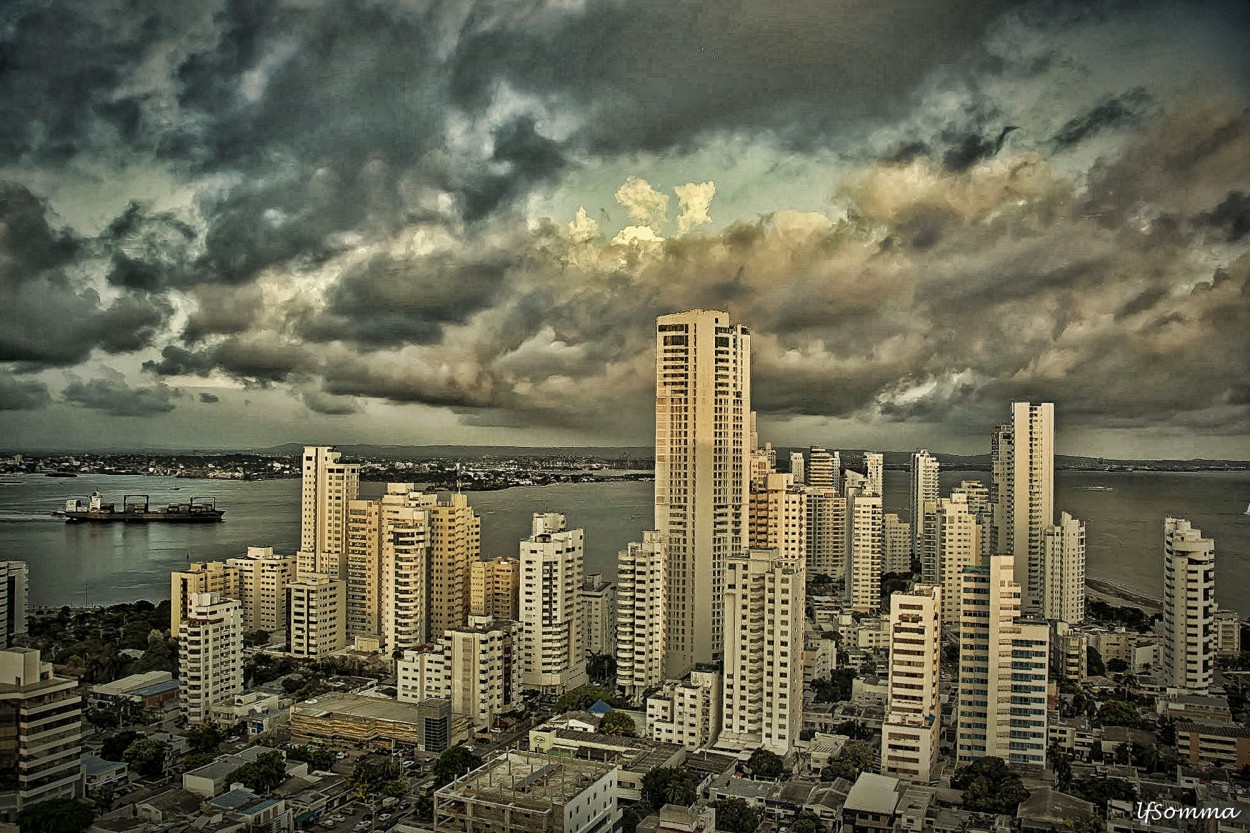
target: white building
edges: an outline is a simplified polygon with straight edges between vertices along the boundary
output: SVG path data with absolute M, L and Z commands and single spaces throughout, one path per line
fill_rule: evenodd
M 862 493 L 848 487 L 847 503 L 850 523 L 849 548 L 847 563 L 846 600 L 853 610 L 866 612 L 880 610 L 881 578 L 883 574 L 884 546 L 884 527 L 882 497 L 877 494 Z
M 668 560 L 663 536 L 657 531 L 645 531 L 643 543 L 631 543 L 618 554 L 617 576 L 616 681 L 628 699 L 635 700 L 645 691 L 659 684 L 664 678 L 667 617 Z
M 807 552 L 807 568 L 809 575 L 827 575 L 836 582 L 845 582 L 849 526 L 847 515 L 847 502 L 834 488 L 810 486 L 805 489 L 806 523 L 805 545 Z
M 944 627 L 958 629 L 960 610 L 962 577 L 964 569 L 980 562 L 982 537 L 977 519 L 971 512 L 964 494 L 952 493 L 951 498 L 925 502 L 922 518 L 924 526 L 921 538 L 920 556 L 922 582 L 939 584 L 942 589 L 942 614 Z
M 961 590 L 960 644 L 956 763 L 961 766 L 983 757 L 998 756 L 1010 764 L 1038 768 L 1044 767 L 1047 748 L 1047 705 L 1049 629 L 1044 621 L 1026 621 L 1021 614 L 1021 590 L 1015 579 L 1013 556 L 1005 554 L 983 557 L 980 564 L 964 569 Z
M 923 533 L 923 516 L 925 503 L 938 500 L 940 464 L 936 458 L 930 455 L 926 448 L 912 453 L 909 470 L 909 505 L 911 528 L 911 555 L 918 560 L 921 556 L 921 540 Z
M 864 490 L 867 493 L 880 496 L 884 495 L 884 455 L 880 453 L 865 451 L 864 456 L 867 484 Z
M 615 652 L 617 608 L 616 587 L 613 582 L 604 580 L 602 574 L 586 575 L 580 594 L 583 610 L 583 618 L 586 628 L 586 649 L 589 654 L 612 656 Z
M 1045 528 L 1043 532 L 1043 556 L 1041 614 L 1044 618 L 1075 624 L 1082 622 L 1085 617 L 1086 585 L 1086 536 L 1084 523 L 1063 512 L 1058 523 Z
M 171 613 L 170 632 L 171 636 L 176 635 L 190 607 L 191 600 L 195 595 L 205 593 L 215 593 L 224 598 L 234 598 L 237 591 L 235 572 L 222 561 L 194 562 L 189 564 L 186 570 L 171 571 Z
M 1203 538 L 1200 530 L 1194 529 L 1188 520 L 1168 517 L 1164 525 L 1164 568 L 1162 670 L 1165 684 L 1183 694 L 1207 695 L 1213 679 L 1214 663 L 1213 627 L 1214 622 L 1215 545 L 1213 539 Z
M 430 504 L 428 508 L 430 533 L 429 602 L 429 633 L 435 637 L 448 629 L 465 625 L 468 620 L 471 565 L 480 559 L 481 519 L 469 505 L 467 496 L 460 493 L 453 493 Z
M 769 473 L 761 483 L 753 483 L 750 490 L 748 516 L 748 548 L 761 549 L 778 549 L 783 557 L 799 563 L 806 563 L 806 496 L 804 487 L 794 485 L 792 475 L 785 473 Z
M 655 528 L 664 538 L 670 561 L 667 660 L 666 676 L 680 679 L 698 662 L 711 662 L 721 650 L 724 636 L 724 603 L 722 597 L 727 559 L 745 546 L 749 492 L 750 334 L 744 326 L 731 324 L 727 312 L 692 310 L 657 318 L 655 485 Z
M 1054 404 L 1012 403 L 1012 421 L 999 426 L 992 437 L 991 452 L 992 477 L 991 498 L 994 505 L 994 553 L 1012 553 L 1015 557 L 1016 582 L 1022 587 L 1024 610 L 1030 612 L 1040 611 L 1042 593 L 1043 533 L 1054 521 L 1053 495 L 1054 445 Z
M 27 631 L 29 572 L 27 564 L 21 561 L 0 561 L 0 622 L 5 630 L 0 637 L 0 647 L 12 646 L 14 637 L 26 635 Z
M 794 483 L 801 485 L 806 485 L 805 474 L 804 457 L 802 452 L 792 452 L 790 455 L 790 472 L 793 478 Z
M 888 671 L 888 689 L 885 719 L 882 727 L 881 770 L 883 774 L 894 775 L 922 783 L 934 780 L 938 774 L 938 744 L 940 733 L 941 704 L 939 694 L 941 647 L 941 589 L 934 585 L 916 585 L 911 591 L 894 593 L 891 598 L 890 624 L 892 633 Z
M 301 580 L 287 584 L 287 632 L 290 654 L 303 658 L 318 658 L 342 651 L 346 648 L 345 622 L 346 618 L 346 582 L 330 575 L 311 574 Z
M 396 489 L 383 497 L 377 507 L 380 536 L 378 543 L 379 564 L 378 587 L 380 592 L 379 609 L 381 646 L 388 652 L 401 651 L 427 642 L 439 636 L 430 629 L 431 540 L 432 536 L 429 511 L 435 497 L 399 488 L 410 484 L 390 484 Z
M 262 630 L 271 633 L 283 630 L 286 625 L 286 586 L 295 579 L 297 560 L 295 555 L 275 554 L 272 547 L 248 547 L 246 557 L 227 559 L 226 568 L 233 573 L 233 597 L 240 601 L 245 629 Z
M 182 621 L 179 632 L 179 671 L 181 708 L 188 725 L 196 725 L 209 719 L 214 704 L 231 700 L 243 690 L 242 646 L 244 629 L 241 605 L 236 599 L 222 599 L 217 593 L 196 593 L 190 597 L 187 615 Z
M 783 756 L 789 753 L 802 728 L 802 652 L 804 643 L 805 571 L 803 563 L 784 558 L 775 550 L 748 550 L 729 559 L 725 587 L 725 627 L 722 731 L 717 745 L 733 749 L 764 748 Z
M 437 642 L 404 650 L 396 662 L 397 700 L 401 702 L 419 703 L 429 698 L 451 700 L 451 680 L 448 667 L 447 647 L 445 642 Z
M 47 800 L 76 798 L 83 794 L 82 745 L 82 705 L 77 680 L 54 675 L 51 663 L 42 663 L 40 651 L 28 648 L 14 648 L 0 651 L 0 724 L 5 727 L 0 736 L 0 769 L 4 774 L 0 786 L 0 821 L 14 822 L 18 813 L 26 807 Z
M 347 576 L 347 505 L 358 496 L 359 465 L 338 462 L 341 454 L 328 446 L 305 446 L 302 456 L 301 531 L 297 577 L 301 578 L 314 573 L 331 575 L 344 580 Z
M 836 493 L 841 487 L 840 452 L 831 452 L 819 446 L 810 446 L 807 453 L 806 474 L 806 485 L 811 487 L 833 489 Z
M 907 573 L 911 571 L 911 528 L 909 523 L 903 520 L 895 513 L 884 513 L 883 518 L 883 573 Z
M 537 513 L 533 515 L 531 536 L 520 543 L 521 581 L 520 619 L 522 627 L 523 686 L 551 694 L 558 694 L 586 683 L 586 638 L 579 593 L 583 583 L 583 529 L 566 530 L 566 516 L 556 513 Z
M 720 672 L 713 667 L 706 670 L 695 669 L 685 681 L 670 681 L 658 692 L 646 699 L 647 733 L 652 740 L 680 744 L 689 749 L 708 747 L 716 743 L 721 727 L 722 680 Z

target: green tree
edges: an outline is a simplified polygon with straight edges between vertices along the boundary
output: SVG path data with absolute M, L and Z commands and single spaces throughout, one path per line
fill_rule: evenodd
M 616 670 L 615 658 L 609 654 L 591 654 L 587 661 L 587 673 L 590 680 L 596 683 L 605 683 L 611 680 Z
M 638 823 L 656 812 L 654 808 L 644 800 L 641 800 L 625 807 L 622 812 L 622 827 L 623 833 L 635 833 Z
M 1009 768 L 1003 759 L 991 756 L 979 759 L 968 765 L 957 770 L 951 780 L 951 788 L 963 790 L 963 807 L 974 812 L 1014 815 L 1020 802 L 1028 798 L 1029 793 L 1019 776 Z
M 714 808 L 716 813 L 716 826 L 718 831 L 726 831 L 726 833 L 754 833 L 762 820 L 759 811 L 753 808 L 740 798 L 730 798 L 711 801 L 710 806 Z
M 137 732 L 128 730 L 115 733 L 105 738 L 102 744 L 101 753 L 102 758 L 109 761 L 119 762 L 123 760 L 123 755 L 132 743 L 139 737 Z
M 1101 817 L 1094 815 L 1087 815 L 1076 819 L 1071 822 L 1073 833 L 1106 833 L 1107 827 L 1106 821 Z
M 431 769 L 431 774 L 434 778 L 434 788 L 437 789 L 448 784 L 480 766 L 482 762 L 480 758 L 461 746 L 455 746 L 441 753 Z
M 292 760 L 307 762 L 311 770 L 324 771 L 331 771 L 336 759 L 334 753 L 325 748 L 302 745 L 295 745 L 286 749 L 287 757 Z
M 768 750 L 760 748 L 753 751 L 746 765 L 752 775 L 760 777 L 773 779 L 781 777 L 785 771 L 784 762 L 782 758 Z
M 688 807 L 694 803 L 697 798 L 697 786 L 690 771 L 679 767 L 661 767 L 653 770 L 644 776 L 641 791 L 643 799 L 654 808 L 661 808 L 668 803 Z
M 1105 676 L 1107 669 L 1100 654 L 1094 647 L 1087 647 L 1087 653 L 1086 657 L 1087 667 L 1087 672 L 1089 676 Z
M 163 776 L 170 746 L 163 741 L 144 738 L 140 738 L 133 741 L 123 754 L 122 760 L 129 766 L 130 770 L 147 779 L 155 779 Z
M 600 699 L 611 704 L 613 699 L 609 693 L 599 686 L 593 685 L 584 685 L 566 692 L 558 698 L 554 706 L 554 712 L 559 713 L 587 709 Z
M 206 721 L 188 729 L 185 733 L 189 746 L 189 751 L 193 753 L 216 753 L 225 739 L 225 732 L 214 721 Z
M 613 710 L 604 716 L 599 726 L 599 731 L 604 734 L 631 737 L 637 737 L 637 730 L 635 722 L 631 716 L 622 710 Z
M 110 708 L 91 708 L 84 712 L 84 718 L 93 725 L 102 729 L 112 729 L 117 728 L 120 724 L 120 718 L 117 710 Z
M 1121 726 L 1133 728 L 1139 727 L 1141 723 L 1141 717 L 1135 705 L 1122 700 L 1107 700 L 1099 708 L 1095 720 L 1096 725 L 1109 726 Z
M 824 827 L 820 820 L 816 815 L 805 811 L 797 816 L 795 820 L 791 825 L 789 829 L 789 833 L 824 833 Z
M 1112 673 L 1119 674 L 1125 673 L 1128 669 L 1127 661 L 1117 657 L 1106 662 L 1105 666 L 1105 670 Z
M 282 784 L 286 779 L 285 757 L 282 752 L 274 750 L 260 755 L 253 761 L 236 768 L 228 777 L 229 783 L 238 782 L 257 793 L 268 793 Z
M 1105 815 L 1108 801 L 1112 800 L 1135 801 L 1137 797 L 1136 789 L 1131 782 L 1116 778 L 1090 777 L 1072 780 L 1066 792 L 1096 805 L 1100 815 Z
M 270 640 L 270 632 L 263 630 L 248 631 L 243 636 L 243 643 L 245 647 L 260 647 L 268 644 Z
M 67 799 L 55 799 L 32 804 L 17 814 L 17 822 L 22 833 L 83 833 L 91 824 L 94 818 L 94 813 L 88 805 L 78 801 Z
M 853 782 L 861 772 L 875 769 L 876 754 L 875 749 L 868 744 L 858 741 L 850 741 L 844 747 L 841 755 L 837 758 L 832 760 L 824 768 L 821 773 L 822 780 L 831 781 L 840 777 Z

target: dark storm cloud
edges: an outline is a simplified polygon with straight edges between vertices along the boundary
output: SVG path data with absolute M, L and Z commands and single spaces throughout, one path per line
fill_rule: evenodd
M 1224 231 L 1227 242 L 1233 243 L 1237 242 L 1250 233 L 1250 193 L 1242 191 L 1233 191 L 1212 211 L 1203 213 L 1197 217 L 1198 223 Z
M 112 416 L 135 417 L 149 417 L 172 411 L 175 407 L 173 400 L 181 397 L 181 390 L 159 383 L 152 385 L 132 388 L 124 380 L 110 376 L 86 381 L 75 379 L 68 384 L 62 394 L 64 400 L 89 409 L 100 411 Z
M 149 345 L 158 334 L 172 311 L 165 298 L 123 294 L 107 305 L 82 276 L 85 242 L 53 228 L 45 206 L 24 187 L 9 183 L 0 183 L 0 309 L 4 309 L 5 325 L 0 331 L 0 360 L 35 367 L 74 364 L 87 358 L 95 347 L 110 353 L 129 352 Z
M 312 370 L 315 364 L 308 350 L 301 345 L 279 342 L 266 338 L 242 338 L 231 337 L 211 347 L 193 351 L 173 344 L 163 348 L 160 361 L 150 360 L 143 363 L 143 370 L 162 376 L 194 375 L 207 376 L 217 370 L 242 381 L 263 385 L 283 381 L 295 374 Z
M 1056 145 L 1062 148 L 1074 145 L 1104 130 L 1120 127 L 1138 122 L 1144 111 L 1152 102 L 1152 98 L 1144 88 L 1138 87 L 1123 94 L 1105 99 L 1088 112 L 1073 118 L 1063 125 L 1053 138 Z
M 159 291 L 171 286 L 181 286 L 194 282 L 191 249 L 198 237 L 198 232 L 192 225 L 170 212 L 151 213 L 139 202 L 131 202 L 125 211 L 115 219 L 99 236 L 97 241 L 111 256 L 107 279 L 110 284 L 132 290 Z
M 315 413 L 331 416 L 345 416 L 358 413 L 359 409 L 353 399 L 349 397 L 335 397 L 320 391 L 312 390 L 306 390 L 301 393 L 300 398 L 307 408 Z
M 33 410 L 47 405 L 51 400 L 47 385 L 37 379 L 23 378 L 0 370 L 0 411 L 12 411 Z

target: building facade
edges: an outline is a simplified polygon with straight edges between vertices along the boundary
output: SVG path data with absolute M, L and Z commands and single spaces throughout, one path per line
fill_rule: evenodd
M 296 657 L 312 659 L 340 652 L 346 648 L 345 622 L 346 618 L 346 583 L 341 579 L 327 575 L 312 574 L 287 586 L 287 632 L 290 653 Z
M 0 561 L 0 618 L 4 631 L 0 639 L 0 647 L 10 647 L 15 637 L 24 636 L 28 629 L 27 623 L 29 583 L 29 570 L 27 564 L 21 561 Z
M 643 543 L 632 542 L 618 554 L 617 573 L 616 683 L 630 700 L 635 701 L 645 691 L 661 683 L 664 679 L 667 618 L 668 559 L 663 536 L 657 531 L 645 531 Z
M 586 575 L 580 594 L 586 631 L 586 649 L 588 654 L 612 656 L 615 652 L 617 608 L 615 583 L 604 579 L 601 574 Z
M 710 667 L 705 669 L 696 668 L 686 680 L 669 682 L 655 694 L 646 699 L 647 729 L 651 740 L 680 744 L 690 750 L 713 746 L 718 739 L 721 727 L 722 676 L 719 670 Z
M 310 446 L 305 448 L 301 457 L 301 533 L 297 567 L 298 579 L 313 573 L 331 575 L 342 580 L 347 578 L 347 512 L 349 502 L 357 498 L 359 479 L 359 465 L 340 462 L 341 454 L 326 446 Z
M 1184 694 L 1207 694 L 1212 683 L 1214 670 L 1213 632 L 1215 608 L 1214 596 L 1215 576 L 1215 542 L 1203 537 L 1200 530 L 1193 528 L 1188 520 L 1168 517 L 1164 525 L 1164 567 L 1162 667 L 1165 684 Z
M 999 426 L 992 437 L 991 450 L 992 483 L 991 498 L 994 505 L 994 553 L 1012 553 L 1015 559 L 1016 581 L 1022 587 L 1024 611 L 1032 613 L 1040 610 L 1042 593 L 1043 531 L 1054 522 L 1054 404 L 1012 403 L 1011 422 Z
M 1045 528 L 1043 532 L 1043 551 L 1041 593 L 1041 616 L 1073 625 L 1084 621 L 1086 594 L 1086 536 L 1084 523 L 1063 512 L 1058 522 Z
M 179 627 L 179 652 L 180 706 L 188 725 L 197 725 L 210 719 L 213 704 L 230 700 L 243 691 L 243 663 L 242 654 L 244 629 L 241 603 L 233 599 L 224 599 L 216 593 L 197 593 L 190 596 L 187 614 Z
M 0 821 L 14 822 L 18 813 L 26 807 L 46 800 L 78 798 L 83 795 L 82 742 L 82 704 L 77 680 L 54 675 L 51 663 L 43 663 L 38 649 L 12 648 L 0 651 L 0 725 L 5 728 L 0 734 Z
M 565 516 L 557 513 L 537 513 L 533 516 L 531 536 L 520 543 L 521 583 L 520 619 L 522 627 L 523 686 L 551 694 L 558 694 L 586 683 L 586 642 L 580 591 L 584 580 L 583 559 L 583 530 L 567 529 Z
M 940 468 L 939 461 L 928 453 L 928 449 L 921 449 L 911 454 L 909 470 L 909 505 L 911 528 L 911 554 L 913 558 L 919 559 L 921 555 L 921 540 L 923 533 L 923 516 L 926 503 L 937 500 L 939 496 L 939 480 Z
M 941 710 L 939 692 L 941 649 L 941 587 L 919 584 L 910 591 L 893 593 L 890 604 L 891 644 L 889 656 L 887 706 L 881 733 L 881 772 L 926 784 L 937 777 Z
M 233 596 L 240 601 L 245 628 L 273 633 L 284 629 L 286 625 L 286 585 L 295 580 L 298 558 L 294 555 L 275 554 L 272 547 L 248 547 L 246 557 L 227 559 L 226 569 L 232 573 Z
M 497 557 L 490 560 L 475 560 L 470 566 L 470 615 L 519 620 L 520 562 L 514 558 Z

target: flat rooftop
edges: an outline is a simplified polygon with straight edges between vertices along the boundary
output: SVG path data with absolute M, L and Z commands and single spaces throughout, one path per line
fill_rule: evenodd
M 540 810 L 555 809 L 564 805 L 615 769 L 615 765 L 528 752 L 514 751 L 497 758 L 438 791 L 439 798 L 510 804 Z
M 371 720 L 410 724 L 417 723 L 420 713 L 418 704 L 399 702 L 394 700 L 344 693 L 331 693 L 318 696 L 313 700 L 297 703 L 291 709 L 292 716 L 298 715 L 313 718 L 328 718 L 333 716 L 352 717 L 364 720 Z

